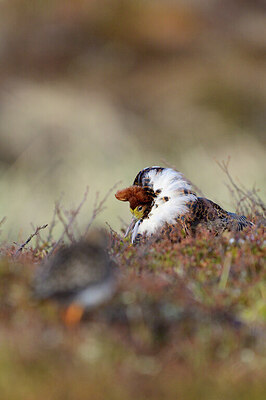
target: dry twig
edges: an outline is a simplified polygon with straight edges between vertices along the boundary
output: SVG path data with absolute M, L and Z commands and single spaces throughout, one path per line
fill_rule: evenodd
M 81 234 L 80 229 L 77 222 L 77 220 L 76 218 L 73 222 L 72 227 L 72 231 L 71 233 L 74 238 L 75 236 L 76 234 L 78 238 L 79 236 L 80 238 Z M 64 215 L 68 220 L 69 222 L 71 218 L 72 217 L 75 210 L 69 210 L 65 209 L 63 206 L 61 207 Z
M 236 208 L 241 208 L 244 212 L 248 213 L 248 208 L 254 211 L 256 208 L 262 211 L 262 214 L 265 214 L 266 209 L 264 203 L 260 198 L 258 194 L 258 190 L 254 186 L 252 190 L 247 190 L 243 185 L 239 186 L 237 185 L 230 174 L 229 169 L 230 157 L 228 157 L 227 161 L 220 162 L 216 160 L 216 162 L 218 165 L 226 175 L 230 183 L 231 184 L 226 186 L 229 188 L 230 192 L 236 203 Z
M 0 226 L 4 224 L 7 219 L 6 217 L 3 217 L 0 222 Z M 1 230 L 0 233 L 2 232 Z
M 119 181 L 111 187 L 101 201 L 99 201 L 99 194 L 97 191 L 95 198 L 94 207 L 91 218 L 85 229 L 84 235 L 86 235 L 87 234 L 90 227 L 93 222 L 98 214 L 102 212 L 105 208 L 104 206 L 103 206 L 109 196 L 112 192 L 121 182 L 122 181 Z
M 67 225 L 63 225 L 66 227 L 58 240 L 53 246 L 49 254 L 49 256 L 51 256 L 57 247 L 62 241 L 66 233 L 66 229 L 69 233 L 69 228 L 70 228 L 74 221 L 81 209 L 85 202 L 86 202 L 89 190 L 89 189 L 88 185 L 87 187 L 82 200 L 77 209 L 73 211 L 72 215 Z
M 35 248 L 38 249 L 39 249 L 40 245 L 39 244 L 40 241 L 43 246 L 46 242 L 42 237 L 39 231 L 37 236 L 36 234 L 36 243 Z M 34 232 L 35 230 L 36 229 L 32 223 L 31 222 L 31 226 L 33 230 Z
M 49 224 L 45 224 L 45 225 L 37 227 L 34 233 L 30 235 L 28 239 L 22 244 L 20 246 L 17 250 L 15 254 L 15 257 L 20 253 L 27 244 L 31 241 L 34 236 L 38 235 L 39 231 L 46 228 L 48 225 Z
M 53 230 L 56 224 L 56 207 L 57 203 L 56 203 L 54 208 L 52 220 L 50 224 L 50 226 L 47 239 L 47 243 L 49 244 L 52 240 L 53 234 Z M 60 201 L 59 199 L 58 203 L 58 207 L 59 207 Z
M 5 221 L 8 219 L 5 217 L 3 217 L 0 222 L 0 226 L 5 223 Z
M 64 227 L 64 231 L 66 235 L 70 241 L 70 242 L 74 242 L 75 240 L 74 238 L 74 234 L 71 232 L 70 231 L 71 224 L 69 223 L 70 221 L 69 219 L 68 223 L 65 221 L 63 217 L 60 209 L 59 204 L 56 204 L 55 210 L 56 208 L 56 213 L 60 222 L 62 223 Z M 75 214 L 74 212 L 73 214 Z

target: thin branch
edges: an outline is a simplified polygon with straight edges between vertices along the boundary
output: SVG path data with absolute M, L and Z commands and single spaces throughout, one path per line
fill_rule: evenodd
M 6 217 L 3 217 L 0 222 L 0 226 L 4 224 L 7 219 Z M 0 230 L 0 235 L 2 232 L 2 230 Z
M 266 209 L 265 205 L 262 200 L 259 196 L 258 193 L 260 190 L 255 187 L 255 184 L 251 190 L 248 190 L 243 184 L 239 184 L 242 186 L 242 191 L 246 196 L 252 203 L 253 206 L 254 204 L 261 208 L 262 208 L 263 211 L 266 211 Z
M 121 238 L 121 237 L 111 226 L 108 222 L 105 222 L 105 223 L 109 229 L 111 234 L 113 235 Z
M 59 204 L 60 204 L 60 199 L 55 205 L 53 213 L 52 221 L 51 221 L 49 230 L 48 233 L 47 242 L 49 245 L 51 241 L 53 236 L 53 230 L 56 224 L 56 205 Z
M 35 246 L 37 250 L 40 246 L 40 242 L 39 244 L 40 241 L 43 245 L 45 242 L 45 241 L 42 237 L 40 233 L 40 231 L 37 236 L 36 234 L 36 244 Z M 34 226 L 32 222 L 31 225 L 31 226 L 34 231 L 35 231 L 36 228 Z
M 45 225 L 37 227 L 34 233 L 30 235 L 28 239 L 22 244 L 20 246 L 16 252 L 15 255 L 15 257 L 20 253 L 27 244 L 31 241 L 34 236 L 38 235 L 39 231 L 46 228 L 48 225 L 49 224 L 45 224 Z
M 122 181 L 120 181 L 115 184 L 108 190 L 106 194 L 100 202 L 98 204 L 99 198 L 99 194 L 98 192 L 96 193 L 94 206 L 91 218 L 85 229 L 85 231 L 84 235 L 86 235 L 87 234 L 90 227 L 93 222 L 98 214 L 102 212 L 105 208 L 104 206 L 103 206 L 109 196 L 113 191 L 121 182 Z
M 118 219 L 122 225 L 122 229 L 127 229 L 128 224 L 122 217 L 118 216 Z
M 57 203 L 56 208 L 56 213 L 60 222 L 62 223 L 64 227 L 64 231 L 66 235 L 72 243 L 73 242 L 75 241 L 74 235 L 70 232 L 70 223 L 69 225 L 70 220 L 70 218 L 67 224 L 63 217 L 61 213 L 61 211 L 59 206 Z
M 247 190 L 242 184 L 240 188 L 235 182 L 231 176 L 229 172 L 229 167 L 230 157 L 228 157 L 227 161 L 224 161 L 220 162 L 216 160 L 215 160 L 218 165 L 226 175 L 229 181 L 232 188 L 230 188 L 230 192 L 233 193 L 233 196 L 236 202 L 236 205 L 239 206 L 245 200 L 249 203 L 249 207 L 254 209 L 254 207 L 260 207 L 264 214 L 266 210 L 266 208 L 263 202 L 258 195 L 258 191 L 254 186 L 252 190 L 252 191 Z
M 72 225 L 72 235 L 74 239 L 75 235 L 75 231 L 77 236 L 78 237 L 82 236 L 81 235 L 79 227 L 76 219 L 75 219 Z M 71 217 L 73 216 L 73 212 L 76 212 L 72 210 L 67 210 L 62 206 L 61 208 L 65 217 L 70 221 Z
M 76 217 L 80 211 L 85 202 L 86 202 L 89 190 L 89 188 L 87 185 L 83 198 L 81 202 L 75 211 L 73 211 L 73 213 L 68 223 L 63 232 L 58 240 L 53 246 L 49 254 L 49 256 L 51 256 L 57 247 L 62 241 L 66 233 L 66 228 L 68 231 L 70 227 L 74 221 Z
M 7 217 L 3 217 L 0 222 L 0 227 L 3 223 L 4 224 L 7 219 Z

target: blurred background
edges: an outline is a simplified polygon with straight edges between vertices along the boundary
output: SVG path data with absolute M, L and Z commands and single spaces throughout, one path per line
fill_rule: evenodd
M 259 186 L 265 199 L 265 140 L 264 109 L 266 93 L 266 43 L 265 2 L 261 0 L 160 0 L 52 0 L 27 1 L 23 0 L 0 0 L 0 218 L 7 217 L 2 234 L 5 238 L 15 240 L 32 232 L 31 224 L 40 225 L 51 221 L 55 202 L 64 192 L 63 203 L 69 208 L 80 203 L 87 184 L 91 188 L 81 221 L 86 224 L 90 218 L 96 191 L 102 196 L 117 182 L 122 181 L 119 187 L 131 185 L 138 171 L 147 166 L 171 164 L 181 171 L 211 199 L 228 209 L 232 208 L 230 195 L 224 183 L 226 179 L 215 160 L 222 161 L 231 155 L 230 170 L 233 176 L 248 187 Z M 106 202 L 107 209 L 97 218 L 98 223 L 108 222 L 116 230 L 122 226 L 121 218 L 127 222 L 131 219 L 128 206 L 117 201 L 112 194 Z

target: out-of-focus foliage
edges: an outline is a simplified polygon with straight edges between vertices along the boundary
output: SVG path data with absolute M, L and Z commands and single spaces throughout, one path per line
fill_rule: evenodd
M 261 400 L 265 398 L 265 325 L 266 321 L 265 298 L 265 250 L 264 227 L 257 227 L 237 234 L 227 233 L 215 238 L 202 228 L 195 237 L 182 238 L 177 228 L 170 241 L 167 235 L 138 246 L 133 246 L 113 232 L 110 237 L 110 255 L 116 262 L 119 287 L 115 296 L 109 303 L 92 312 L 84 314 L 82 321 L 74 327 L 65 326 L 62 318 L 64 307 L 52 302 L 38 303 L 32 296 L 32 282 L 37 267 L 45 252 L 42 248 L 31 247 L 17 255 L 15 246 L 2 246 L 0 265 L 0 314 L 1 318 L 0 387 L 2 399 L 55 399 L 68 397 L 79 400 L 87 397 L 101 399 L 165 399 L 223 398 Z
M 21 246 L 4 243 L 0 246 L 0 329 L 1 333 L 0 362 L 0 390 L 2 399 L 44 399 L 73 398 L 78 400 L 89 397 L 99 399 L 175 399 L 180 397 L 184 400 L 200 398 L 261 400 L 265 398 L 265 333 L 266 319 L 265 296 L 265 263 L 266 259 L 264 205 L 256 194 L 251 192 L 243 193 L 228 174 L 234 187 L 230 192 L 242 197 L 238 208 L 250 210 L 249 218 L 254 224 L 241 232 L 223 232 L 219 237 L 203 226 L 199 226 L 195 235 L 186 237 L 182 228 L 177 225 L 170 230 L 165 229 L 149 238 L 143 238 L 139 245 L 133 245 L 114 230 L 110 229 L 108 248 L 110 258 L 115 266 L 115 273 L 118 284 L 116 292 L 112 298 L 97 308 L 85 311 L 81 319 L 75 325 L 66 318 L 68 304 L 58 303 L 54 300 L 38 301 L 36 297 L 36 276 L 39 276 L 38 289 L 42 283 L 41 276 L 45 277 L 51 266 L 47 257 L 53 257 L 63 243 L 83 241 L 87 234 L 87 229 L 83 233 L 78 223 L 78 214 L 82 213 L 87 191 L 78 207 L 71 214 L 58 203 L 50 227 L 38 227 L 30 237 Z M 90 230 L 88 241 L 99 245 L 100 232 Z M 59 221 L 64 228 L 59 240 L 54 236 L 54 227 Z M 96 217 L 104 204 L 104 200 L 96 204 L 92 218 Z M 70 271 L 61 278 L 72 277 L 81 269 L 76 268 L 72 275 Z M 41 275 L 35 272 L 42 261 Z M 63 257 L 59 268 L 64 271 Z M 66 287 L 72 287 L 69 280 Z M 53 262 L 53 268 L 59 267 Z
M 230 198 L 222 182 L 222 174 L 213 159 L 224 160 L 231 154 L 232 174 L 249 187 L 255 182 L 265 192 L 265 129 L 264 125 L 265 85 L 265 9 L 263 1 L 195 0 L 185 1 L 129 0 L 51 1 L 1 0 L 0 5 L 0 186 L 1 193 L 0 216 L 8 216 L 4 234 L 16 240 L 18 231 L 25 235 L 29 234 L 31 222 L 41 225 L 50 221 L 54 203 L 64 190 L 67 205 L 80 198 L 87 184 L 92 192 L 104 191 L 122 178 L 126 185 L 131 183 L 138 170 L 148 165 L 158 165 L 164 160 L 174 165 L 199 186 L 207 196 L 229 207 Z M 116 216 L 128 219 L 128 210 L 110 198 L 99 222 L 109 221 L 117 230 L 121 222 Z

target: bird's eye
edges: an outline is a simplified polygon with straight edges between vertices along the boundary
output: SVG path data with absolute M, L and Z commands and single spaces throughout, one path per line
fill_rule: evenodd
M 143 207 L 142 206 L 138 206 L 138 211 L 141 211 Z

